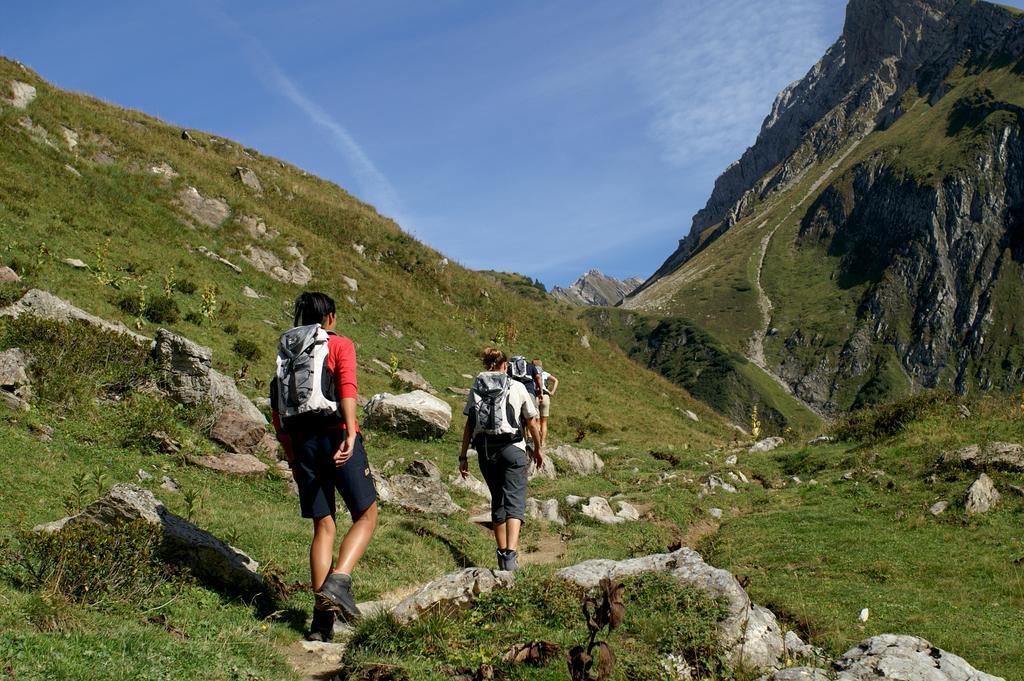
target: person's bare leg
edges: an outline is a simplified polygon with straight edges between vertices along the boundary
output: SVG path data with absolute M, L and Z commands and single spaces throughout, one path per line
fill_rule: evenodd
M 318 590 L 322 585 L 331 569 L 332 560 L 334 555 L 334 544 L 336 533 L 336 525 L 332 516 L 326 516 L 313 521 L 314 535 L 310 550 L 310 561 L 311 583 L 314 591 Z
M 546 446 L 546 441 L 548 429 L 548 417 L 541 417 L 540 422 L 541 445 L 542 447 Z
M 513 551 L 518 551 L 520 532 L 522 520 L 516 518 L 508 518 L 505 524 L 506 542 L 506 549 Z
M 350 575 L 358 562 L 363 555 L 375 531 L 378 518 L 377 503 L 373 502 L 351 526 L 343 539 L 339 550 L 334 572 Z
M 506 522 L 493 523 L 493 530 L 498 549 L 503 550 L 507 548 Z

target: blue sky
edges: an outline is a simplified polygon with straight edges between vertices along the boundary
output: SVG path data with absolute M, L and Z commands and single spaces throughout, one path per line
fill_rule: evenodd
M 806 72 L 842 31 L 844 0 L 601 0 L 490 2 L 478 0 L 378 0 L 367 2 L 300 0 L 281 2 L 192 0 L 187 2 L 17 3 L 5 9 L 0 31 L 0 49 L 58 85 L 155 115 L 172 123 L 229 137 L 337 182 L 398 221 L 411 233 L 467 266 L 522 272 L 552 285 L 564 285 L 592 266 L 619 277 L 651 274 L 689 229 L 691 215 L 704 204 L 716 176 L 751 143 L 777 91 Z

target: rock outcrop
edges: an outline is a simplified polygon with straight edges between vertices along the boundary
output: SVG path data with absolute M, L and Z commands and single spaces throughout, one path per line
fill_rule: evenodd
M 604 467 L 604 462 L 594 451 L 569 445 L 562 445 L 547 451 L 545 455 L 557 460 L 563 469 L 567 468 L 578 475 L 600 474 Z
M 18 317 L 26 313 L 36 317 L 65 323 L 75 321 L 83 322 L 104 330 L 129 336 L 144 346 L 150 346 L 152 339 L 134 332 L 121 323 L 106 320 L 81 310 L 68 302 L 48 292 L 38 289 L 31 289 L 18 301 L 0 310 L 0 317 Z
M 439 479 L 408 474 L 401 474 L 386 478 L 373 471 L 375 484 L 380 501 L 400 507 L 410 512 L 437 515 L 451 515 L 462 510 L 452 499 L 448 491 Z
M 161 527 L 163 535 L 162 549 L 169 561 L 189 568 L 198 578 L 233 592 L 255 593 L 263 590 L 263 579 L 259 572 L 259 564 L 243 552 L 229 545 L 208 532 L 172 513 L 150 492 L 131 484 L 124 483 L 113 486 L 107 495 L 89 505 L 79 514 L 37 527 L 37 531 L 55 532 L 75 523 L 90 522 L 106 525 L 121 521 L 141 521 Z
M 941 463 L 948 465 L 961 465 L 975 469 L 988 467 L 1014 471 L 1024 471 L 1024 446 L 1015 443 L 997 442 L 992 442 L 982 446 L 976 445 L 969 445 L 956 450 L 944 453 L 941 458 Z
M 393 616 L 401 623 L 406 624 L 429 612 L 440 611 L 450 611 L 460 609 L 472 603 L 481 595 L 496 590 L 510 587 L 514 581 L 513 573 L 505 571 L 494 571 L 485 568 L 471 567 L 444 576 L 424 586 L 398 604 L 392 611 Z
M 600 270 L 592 269 L 580 277 L 569 287 L 555 287 L 551 289 L 550 295 L 560 301 L 575 305 L 598 306 L 615 306 L 634 289 L 643 282 L 639 279 L 634 277 L 621 281 L 603 274 Z
M 30 360 L 27 354 L 17 347 L 0 352 L 0 402 L 13 409 L 21 411 L 29 411 L 32 394 L 30 371 Z
M 1001 495 L 988 475 L 982 473 L 972 485 L 968 488 L 965 500 L 965 509 L 968 515 L 986 513 L 995 507 L 1001 499 Z
M 380 429 L 415 438 L 434 438 L 443 436 L 451 426 L 452 418 L 451 406 L 446 402 L 421 390 L 398 395 L 383 393 L 373 396 L 364 408 L 367 417 L 364 424 L 369 428 Z
M 550 499 L 543 501 L 530 497 L 526 501 L 526 516 L 532 519 L 562 525 L 567 523 L 560 513 L 557 499 Z
M 26 109 L 31 102 L 35 100 L 37 93 L 36 88 L 30 84 L 15 80 L 12 80 L 9 85 L 10 97 L 3 99 L 6 103 L 18 109 Z
M 230 215 L 230 209 L 226 201 L 220 198 L 209 198 L 202 195 L 197 188 L 190 186 L 181 190 L 177 195 L 177 202 L 179 207 L 189 218 L 200 226 L 211 228 L 219 227 Z
M 297 247 L 293 246 L 286 249 L 291 262 L 286 264 L 277 254 L 264 248 L 252 245 L 248 245 L 242 253 L 242 257 L 256 269 L 268 275 L 275 280 L 299 286 L 304 286 L 312 279 L 313 273 L 305 264 L 305 257 Z

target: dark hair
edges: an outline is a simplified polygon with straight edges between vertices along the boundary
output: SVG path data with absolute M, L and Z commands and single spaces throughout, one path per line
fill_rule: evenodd
M 498 370 L 501 365 L 507 362 L 507 357 L 503 351 L 492 347 L 487 347 L 481 351 L 480 356 L 485 369 L 493 371 Z
M 336 305 L 334 300 L 326 294 L 319 292 L 304 292 L 295 300 L 294 313 L 294 326 L 305 326 L 324 322 L 329 314 L 336 314 Z

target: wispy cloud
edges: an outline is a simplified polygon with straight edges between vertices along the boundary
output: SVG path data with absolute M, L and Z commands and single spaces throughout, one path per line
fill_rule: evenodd
M 324 130 L 332 143 L 342 154 L 358 186 L 360 198 L 376 206 L 379 211 L 400 223 L 408 231 L 413 227 L 406 218 L 396 189 L 370 158 L 362 147 L 343 124 L 334 116 L 306 95 L 257 38 L 246 31 L 231 15 L 215 4 L 200 3 L 199 7 L 237 40 L 254 72 L 271 90 L 287 99 L 313 123 Z
M 723 0 L 705 3 L 665 1 L 649 58 L 644 61 L 640 73 L 641 87 L 654 113 L 650 134 L 662 146 L 666 160 L 682 166 L 710 158 L 735 158 L 752 142 L 776 94 L 787 84 L 801 77 L 818 60 L 835 36 L 824 35 L 827 12 L 835 12 L 837 3 L 818 0 Z

